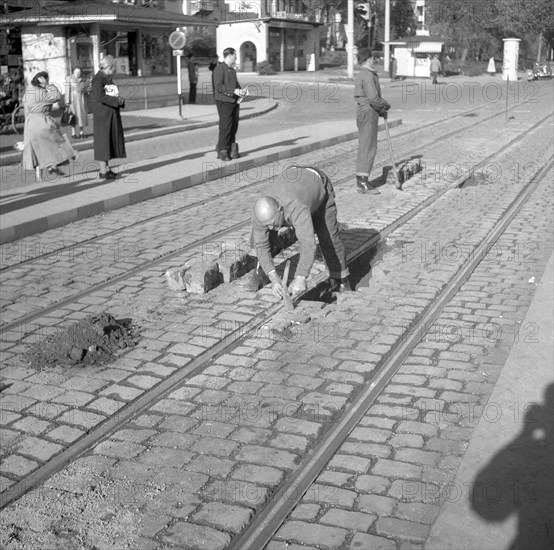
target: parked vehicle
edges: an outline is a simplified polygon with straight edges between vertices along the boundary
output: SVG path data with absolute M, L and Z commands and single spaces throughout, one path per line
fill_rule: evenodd
M 536 80 L 540 79 L 551 78 L 552 76 L 552 70 L 548 64 L 543 64 L 535 63 L 532 69 L 528 69 L 526 72 L 528 81 Z

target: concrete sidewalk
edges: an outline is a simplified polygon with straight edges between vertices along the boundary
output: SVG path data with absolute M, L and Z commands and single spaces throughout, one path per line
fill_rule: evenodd
M 218 125 L 218 113 L 215 105 L 211 101 L 207 103 L 187 104 L 181 106 L 181 116 L 179 116 L 179 105 L 151 109 L 130 111 L 121 110 L 122 119 L 126 142 L 130 142 L 170 134 Z M 244 101 L 241 107 L 241 121 L 263 115 L 277 108 L 278 102 L 265 96 Z M 21 153 L 13 149 L 16 142 L 22 141 L 23 136 L 13 133 L 1 134 L 0 157 L 0 165 L 7 165 L 20 162 Z M 88 126 L 84 128 L 85 139 L 72 141 L 70 128 L 62 126 L 62 131 L 67 135 L 76 150 L 81 151 L 93 148 L 93 116 L 89 113 L 88 120 Z
M 279 130 L 240 140 L 241 159 L 225 163 L 216 159 L 216 154 L 213 149 L 199 148 L 182 153 L 120 164 L 117 170 L 119 178 L 114 181 L 99 180 L 97 162 L 72 163 L 70 174 L 41 184 L 20 185 L 3 191 L 0 203 L 0 243 L 5 243 L 70 223 L 85 218 L 226 176 L 236 177 L 241 172 L 248 173 L 263 164 L 299 155 L 317 149 L 358 138 L 354 120 L 329 122 L 301 126 L 293 129 Z M 403 122 L 398 120 L 389 122 L 391 128 Z M 166 107 L 155 111 L 162 112 L 171 109 Z M 144 116 L 138 110 L 136 116 Z
M 554 548 L 553 468 L 553 443 L 554 353 L 552 312 L 554 308 L 553 287 L 553 256 L 551 256 L 521 328 L 521 337 L 515 343 L 467 449 L 454 481 L 424 546 L 426 550 L 469 549 L 497 550 L 502 548 L 545 550 Z

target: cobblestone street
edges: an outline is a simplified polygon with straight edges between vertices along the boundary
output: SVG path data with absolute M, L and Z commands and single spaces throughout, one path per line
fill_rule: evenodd
M 444 119 L 434 115 L 433 126 L 418 128 L 413 112 L 392 133 L 397 160 L 422 159 L 423 170 L 406 182 L 402 192 L 384 183 L 378 196 L 359 196 L 352 182 L 358 141 L 346 141 L 290 158 L 252 165 L 249 171 L 229 171 L 217 179 L 1 245 L 2 308 L 1 375 L 1 492 L 0 544 L 7 549 L 193 549 L 258 548 L 258 523 L 274 508 L 281 516 L 264 543 L 268 550 L 331 549 L 437 549 L 454 526 L 445 506 L 479 500 L 480 485 L 462 485 L 457 476 L 477 429 L 517 412 L 491 397 L 516 342 L 549 351 L 553 341 L 546 322 L 526 317 L 553 254 L 552 88 L 541 88 L 541 101 L 523 104 L 507 124 L 503 105 L 458 105 L 460 112 Z M 164 272 L 229 250 L 232 257 L 248 247 L 252 202 L 272 185 L 270 177 L 296 165 L 316 165 L 331 175 L 336 191 L 340 225 L 356 290 L 333 301 L 313 300 L 327 272 L 320 253 L 308 281 L 311 290 L 288 321 L 268 286 L 257 292 L 246 291 L 242 278 L 201 294 L 169 290 Z M 140 326 L 140 343 L 105 366 L 59 366 L 35 371 L 23 357 L 27 347 L 91 314 L 106 311 Z M 533 515 L 539 543 L 552 540 L 548 503 L 552 498 L 548 467 L 527 473 L 522 491 L 533 489 Z M 372 178 L 390 163 L 386 140 L 381 134 Z M 548 401 L 553 377 L 543 370 L 534 381 L 541 400 Z M 537 418 L 547 445 L 552 445 L 546 402 Z M 281 272 L 286 258 L 296 265 L 299 247 L 293 244 L 277 257 Z M 520 423 L 531 402 L 521 399 L 513 426 Z M 513 524 L 505 528 L 504 548 L 519 532 Z M 403 345 L 408 346 L 389 376 L 387 370 Z M 318 472 L 302 477 L 319 455 Z M 379 392 L 366 403 L 364 396 L 378 384 Z M 493 503 L 485 494 L 484 519 Z M 526 191 L 529 195 L 519 208 L 513 206 Z M 347 430 L 338 430 L 353 415 Z

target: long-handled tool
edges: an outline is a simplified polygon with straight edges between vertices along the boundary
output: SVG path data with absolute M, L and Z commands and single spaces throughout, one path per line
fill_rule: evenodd
M 397 190 L 402 190 L 402 184 L 400 183 L 397 170 L 393 152 L 391 139 L 388 125 L 387 118 L 384 118 L 385 127 L 387 138 L 390 155 L 391 158 L 392 168 L 395 178 L 395 186 Z
M 282 282 L 283 296 L 285 304 L 285 308 L 288 312 L 294 310 L 294 305 L 288 291 L 287 285 L 290 268 L 290 262 L 291 261 L 287 260 L 285 266 L 284 274 L 283 277 Z

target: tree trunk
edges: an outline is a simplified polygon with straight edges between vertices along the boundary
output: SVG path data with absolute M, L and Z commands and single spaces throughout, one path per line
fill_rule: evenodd
M 538 41 L 537 58 L 536 60 L 539 64 L 541 60 L 542 51 L 543 39 L 542 32 L 538 37 Z

